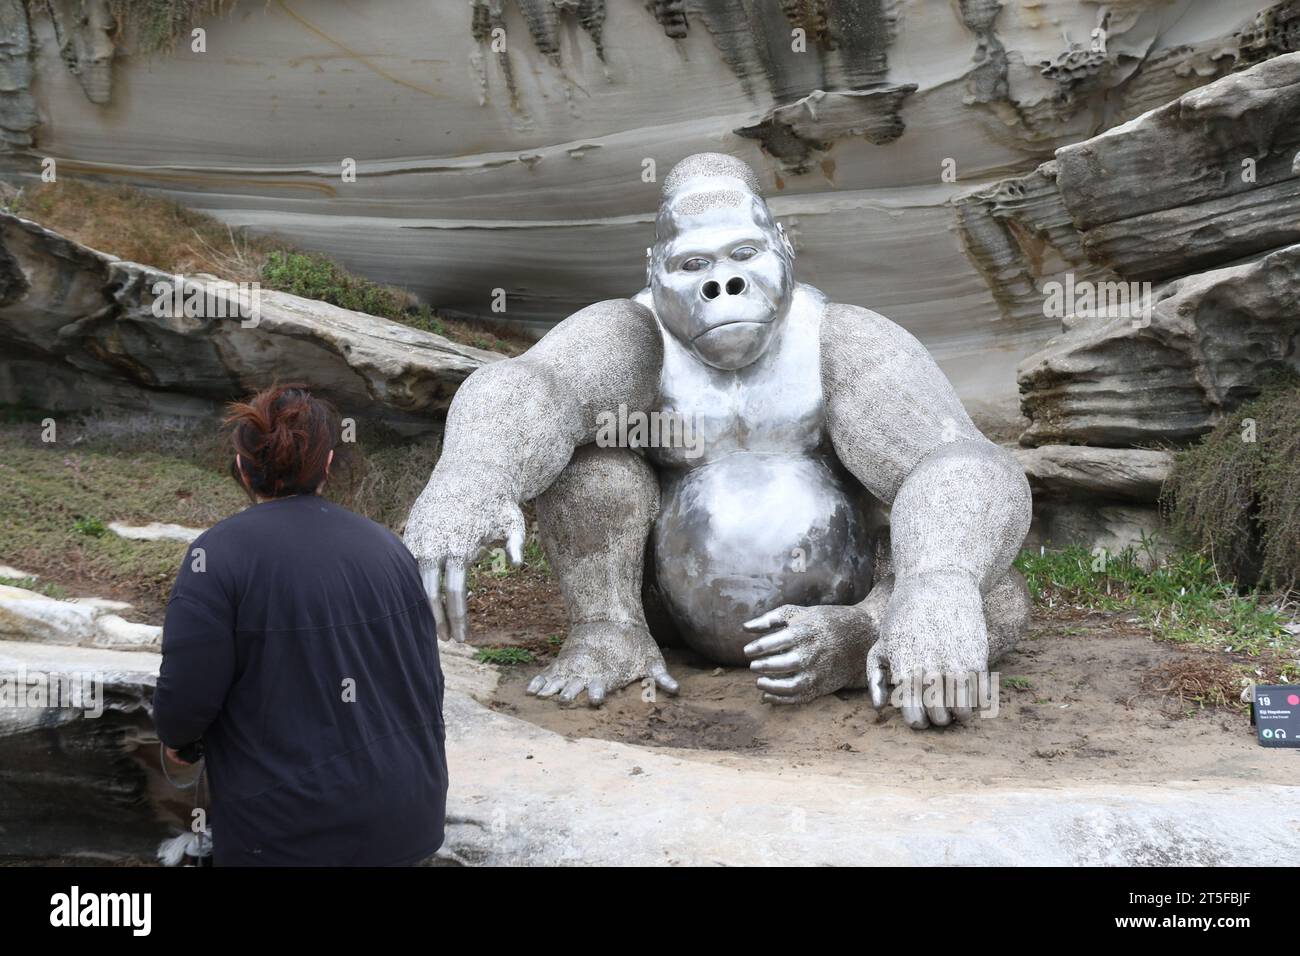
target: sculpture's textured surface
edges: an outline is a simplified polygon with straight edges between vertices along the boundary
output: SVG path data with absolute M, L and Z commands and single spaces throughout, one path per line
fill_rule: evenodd
M 834 303 L 793 277 L 794 249 L 754 188 L 756 180 L 745 164 L 722 154 L 687 157 L 667 178 L 648 269 L 649 286 L 631 300 L 604 301 L 570 317 L 523 356 L 486 367 L 469 378 L 450 407 L 443 456 L 408 519 L 406 541 L 421 563 L 439 624 L 458 641 L 466 637 L 466 568 L 486 546 L 501 539 L 517 561 L 525 531 L 519 503 L 538 496 L 543 538 L 560 580 L 573 630 L 557 660 L 529 685 L 529 692 L 571 700 L 585 690 L 593 704 L 627 683 L 648 678 L 675 690 L 654 640 L 678 638 L 719 663 L 751 665 L 766 700 L 799 703 L 845 687 L 867 687 L 881 707 L 889 684 L 964 680 L 980 673 L 1017 638 L 1028 617 L 1024 584 L 1009 566 L 1029 526 L 1030 491 L 1016 460 L 983 437 L 924 348 L 908 333 L 872 311 Z M 910 689 L 901 696 L 906 721 L 916 728 L 971 716 L 970 704 L 924 701 Z M 613 415 L 626 426 L 654 419 L 660 438 L 612 440 L 606 426 Z M 891 505 L 892 544 L 872 573 L 881 504 Z M 643 593 L 660 607 L 642 607 L 646 540 L 653 574 Z M 646 618 L 670 622 L 653 634 Z

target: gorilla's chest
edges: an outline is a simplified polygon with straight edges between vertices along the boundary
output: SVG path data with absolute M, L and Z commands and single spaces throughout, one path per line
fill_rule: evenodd
M 649 450 L 649 457 L 657 466 L 671 470 L 692 470 L 736 453 L 775 454 L 806 456 L 826 452 L 825 410 L 821 384 L 819 329 L 823 300 L 803 290 L 797 293 L 784 326 L 767 352 L 754 365 L 736 372 L 719 371 L 702 363 L 671 337 L 667 335 L 658 407 L 662 420 L 671 419 L 688 441 L 664 441 Z

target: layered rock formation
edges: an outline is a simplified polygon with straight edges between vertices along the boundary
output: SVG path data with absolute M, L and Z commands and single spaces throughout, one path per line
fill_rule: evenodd
M 501 356 L 380 318 L 281 293 L 242 294 L 238 287 L 206 277 L 177 277 L 86 248 L 28 221 L 0 213 L 0 374 L 0 401 L 66 411 L 111 406 L 193 414 L 272 382 L 299 379 L 311 382 L 347 415 L 364 415 L 406 432 L 432 429 L 460 382 L 477 367 Z
M 1153 484 L 1137 496 L 1126 467 L 1133 446 L 1182 445 L 1206 433 L 1257 392 L 1263 379 L 1282 368 L 1300 369 L 1300 181 L 1294 160 L 1300 147 L 1300 54 L 1281 55 L 1215 82 L 1094 138 L 1059 150 L 1054 163 L 973 197 L 968 215 L 991 233 L 1002 227 L 1002 271 L 992 276 L 1005 315 L 1015 317 L 1045 302 L 1052 282 L 1068 301 L 1062 334 L 1020 365 L 1022 408 L 1029 421 L 1020 441 L 1028 446 L 1077 445 L 1107 446 L 1112 452 L 1041 448 L 1029 463 L 1032 470 L 1055 458 L 1106 454 L 1114 464 L 1110 484 L 1089 491 L 1099 506 L 1126 508 L 1117 520 L 1132 523 L 1130 538 L 1155 528 Z M 1099 520 L 1098 531 L 1113 539 L 1116 520 Z M 1131 513 L 1134 500 L 1147 506 L 1144 516 Z
M 1017 253 L 1017 219 L 1002 214 L 1004 205 L 1032 206 L 1041 182 L 976 209 L 957 198 L 1012 176 L 1029 177 L 1058 147 L 1089 137 L 1224 74 L 1295 47 L 1297 3 L 1256 0 L 1044 0 L 1031 4 L 913 0 L 612 0 L 393 0 L 375 17 L 344 4 L 237 4 L 226 16 L 204 16 L 205 51 L 193 49 L 183 31 L 173 53 L 154 53 L 134 21 L 109 36 L 115 52 L 107 73 L 96 19 L 106 0 L 39 3 L 0 3 L 0 127 L 14 150 L 3 161 L 12 175 L 31 175 L 50 157 L 63 175 L 90 175 L 156 189 L 238 225 L 278 232 L 379 281 L 409 288 L 438 307 L 542 327 L 593 301 L 638 290 L 662 174 L 680 157 L 702 150 L 732 151 L 762 170 L 776 212 L 799 247 L 801 274 L 836 299 L 875 307 L 915 332 L 934 351 L 975 412 L 994 404 L 1006 420 L 1014 415 L 1014 364 L 1053 334 L 1057 323 L 1026 307 L 1004 313 L 1000 306 L 1022 294 L 1016 274 L 1035 275 L 1035 254 L 1056 255 L 1049 240 Z M 1055 236 L 1060 209 L 1026 210 L 1030 228 Z M 505 292 L 506 313 L 490 312 L 498 289 Z M 347 159 L 356 163 L 356 181 L 341 175 Z

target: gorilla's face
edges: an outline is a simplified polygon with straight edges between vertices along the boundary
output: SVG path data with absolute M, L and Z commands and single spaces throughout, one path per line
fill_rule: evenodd
M 665 216 L 667 238 L 655 248 L 650 279 L 655 311 L 671 334 L 707 365 L 724 370 L 738 370 L 757 360 L 770 345 L 789 308 L 794 286 L 790 248 L 756 199 L 733 206 L 715 206 L 687 215 L 670 209 Z

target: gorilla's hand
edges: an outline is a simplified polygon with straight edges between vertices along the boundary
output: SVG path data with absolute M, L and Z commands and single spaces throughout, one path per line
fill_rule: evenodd
M 976 682 L 988 669 L 989 644 L 980 589 L 974 575 L 956 570 L 927 572 L 897 582 L 885 613 L 880 637 L 868 655 L 868 680 L 873 706 L 880 710 L 887 701 L 889 687 L 895 687 L 904 720 L 913 729 L 947 725 L 954 719 L 963 722 L 972 717 Z
M 777 704 L 805 703 L 843 688 L 865 686 L 867 654 L 872 637 L 869 619 L 860 607 L 831 605 L 808 607 L 785 605 L 746 623 L 744 629 L 755 633 L 780 628 L 745 646 L 744 651 L 751 660 L 750 670 L 761 675 L 756 681 L 765 701 Z
M 600 706 L 608 691 L 617 690 L 639 680 L 652 678 L 658 687 L 671 694 L 678 693 L 678 685 L 668 672 L 661 651 L 647 629 L 639 624 L 603 622 L 582 623 L 574 627 L 554 662 L 533 679 L 526 688 L 528 693 L 548 698 L 558 693 L 561 701 L 572 702 L 585 688 L 590 706 Z
M 494 481 L 491 476 L 473 468 L 437 467 L 409 514 L 405 534 L 405 544 L 418 561 L 437 626 L 439 637 L 463 642 L 468 637 L 466 571 L 488 545 L 504 540 L 509 559 L 516 566 L 522 563 L 526 524 L 521 510 L 502 481 Z

